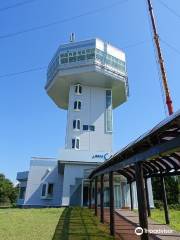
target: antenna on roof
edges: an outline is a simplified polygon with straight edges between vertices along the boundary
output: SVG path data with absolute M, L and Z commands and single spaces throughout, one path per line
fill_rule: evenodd
M 70 42 L 75 42 L 75 33 L 71 33 L 70 36 Z

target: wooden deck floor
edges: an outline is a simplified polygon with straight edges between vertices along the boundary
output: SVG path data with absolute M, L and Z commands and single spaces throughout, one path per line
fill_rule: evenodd
M 139 221 L 138 217 L 138 213 L 133 212 L 129 210 L 126 210 L 116 209 L 115 216 L 115 228 L 116 236 L 115 236 L 117 240 L 140 240 L 140 237 L 135 234 L 135 229 L 138 225 Z M 156 223 L 150 219 L 148 219 L 148 229 L 151 230 L 160 230 L 164 231 L 164 230 L 168 233 L 154 233 L 149 235 L 149 239 L 152 240 L 156 239 L 157 240 L 180 240 L 180 233 L 179 233 L 174 230 L 172 230 L 168 225 Z M 105 209 L 104 217 L 106 225 L 107 224 L 109 224 L 109 208 Z M 100 210 L 98 207 L 98 216 L 100 216 Z

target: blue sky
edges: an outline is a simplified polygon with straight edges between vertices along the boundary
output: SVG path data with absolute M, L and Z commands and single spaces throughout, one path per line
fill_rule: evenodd
M 46 69 L 39 71 L 5 77 L 6 74 L 23 71 L 28 69 L 46 66 L 60 44 L 69 41 L 70 32 L 75 32 L 77 41 L 95 37 L 101 38 L 124 50 L 126 54 L 130 93 L 128 101 L 114 111 L 114 132 L 113 145 L 114 151 L 118 150 L 165 118 L 165 114 L 154 50 L 145 0 L 126 0 L 110 8 L 69 21 L 46 28 L 6 38 L 1 37 L 5 35 L 56 21 L 65 19 L 104 7 L 117 2 L 113 0 L 93 0 L 89 1 L 79 0 L 35 0 L 30 3 L 4 11 L 0 11 L 0 19 L 1 25 L 0 32 L 0 80 L 1 84 L 0 99 L 0 171 L 15 182 L 16 172 L 29 169 L 29 161 L 32 156 L 56 157 L 59 148 L 64 146 L 66 123 L 66 111 L 59 109 L 46 94 L 44 87 L 46 80 Z M 178 50 L 175 51 L 162 41 L 162 48 L 166 66 L 168 79 L 175 111 L 180 108 L 180 81 L 179 77 L 180 73 L 179 63 L 180 59 L 180 17 L 176 16 L 160 3 L 163 2 L 180 14 L 180 2 L 176 0 L 154 0 L 153 2 L 160 36 L 163 40 Z M 0 9 L 13 4 L 21 2 L 20 0 L 7 0 L 0 2 Z

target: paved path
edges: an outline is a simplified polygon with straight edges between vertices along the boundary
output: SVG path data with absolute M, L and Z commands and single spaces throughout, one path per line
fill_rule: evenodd
M 162 231 L 162 233 L 157 233 L 150 234 L 150 239 L 168 240 L 180 240 L 180 233 L 175 231 L 176 230 L 172 230 L 168 225 L 164 224 L 157 223 L 150 219 L 148 219 L 148 229 L 153 231 L 155 230 L 158 232 L 158 230 Z M 119 215 L 119 218 L 123 218 L 125 222 L 126 221 L 134 225 L 135 226 L 137 226 L 139 222 L 138 213 L 132 212 L 134 211 L 124 210 L 116 210 L 116 215 Z
M 115 225 L 116 239 L 119 240 L 140 240 L 140 237 L 138 236 L 134 233 L 135 228 L 137 227 L 139 222 L 138 213 L 128 210 L 116 210 L 115 215 Z M 177 232 L 173 230 L 168 226 L 164 224 L 155 223 L 155 222 L 150 219 L 148 219 L 148 229 L 151 230 L 167 230 L 165 231 L 169 233 L 162 233 L 150 234 L 149 240 L 180 240 L 180 233 Z M 104 214 L 105 223 L 109 224 L 109 208 L 105 209 L 105 216 Z M 98 209 L 98 216 L 100 216 L 100 209 Z

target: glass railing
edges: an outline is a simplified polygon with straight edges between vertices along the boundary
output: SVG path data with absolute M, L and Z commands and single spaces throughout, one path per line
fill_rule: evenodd
M 123 74 L 126 75 L 126 67 L 125 62 L 109 54 L 98 49 L 92 48 L 88 48 L 90 49 L 78 49 L 65 52 L 59 52 L 53 59 L 49 65 L 47 73 L 47 82 L 51 81 L 56 74 L 59 69 L 63 68 L 67 68 L 73 66 L 77 66 L 81 64 L 83 65 L 89 63 L 98 63 L 104 66 L 104 67 L 108 67 L 110 71 L 113 70 L 118 73 L 118 72 Z

